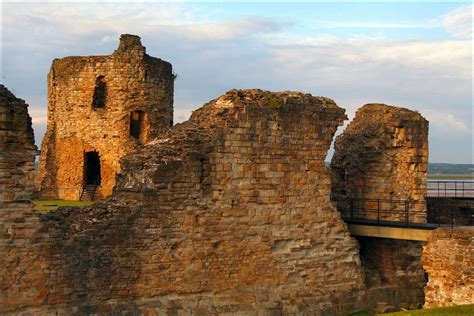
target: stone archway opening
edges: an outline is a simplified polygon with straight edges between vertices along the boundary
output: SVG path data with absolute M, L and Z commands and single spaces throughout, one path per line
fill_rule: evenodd
M 100 185 L 101 181 L 101 167 L 99 153 L 95 151 L 85 153 L 84 174 L 84 185 Z

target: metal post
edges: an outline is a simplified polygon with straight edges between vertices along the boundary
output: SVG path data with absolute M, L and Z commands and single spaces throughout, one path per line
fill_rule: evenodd
M 351 220 L 353 220 L 354 214 L 354 198 L 351 198 L 350 201 L 350 216 Z
M 453 228 L 454 224 L 454 218 L 453 209 L 455 208 L 451 207 L 450 210 L 451 208 L 451 228 Z
M 440 218 L 439 203 L 440 205 L 439 201 L 434 202 L 436 203 L 436 207 L 437 223 L 438 227 L 440 227 Z

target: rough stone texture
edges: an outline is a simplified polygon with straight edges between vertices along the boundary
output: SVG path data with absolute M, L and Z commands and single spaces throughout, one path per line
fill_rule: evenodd
M 188 122 L 176 125 L 163 136 L 121 159 L 122 173 L 111 197 L 88 208 L 65 208 L 41 218 L 42 223 L 33 238 L 35 250 L 23 254 L 22 262 L 40 262 L 43 277 L 32 281 L 29 275 L 36 274 L 28 265 L 21 266 L 25 278 L 16 280 L 0 298 L 0 312 L 16 314 L 21 313 L 70 315 L 131 313 L 148 315 L 181 313 L 210 314 L 238 312 L 242 314 L 295 314 L 330 315 L 363 307 L 364 284 L 357 243 L 350 235 L 346 225 L 330 201 L 330 174 L 323 162 L 334 133 L 345 117 L 344 112 L 332 100 L 294 92 L 274 93 L 258 90 L 233 90 L 195 111 Z
M 427 281 L 425 275 L 421 262 L 422 251 L 424 243 L 417 241 L 399 240 L 379 238 L 357 237 L 361 246 L 360 253 L 362 265 L 364 268 L 366 277 L 365 284 L 367 288 L 367 301 L 378 302 L 383 302 L 401 309 L 414 309 L 421 308 L 424 303 L 424 293 L 423 291 Z
M 38 222 L 32 214 L 34 207 L 30 200 L 34 189 L 33 172 L 36 149 L 30 115 L 29 117 L 27 110 L 28 105 L 22 100 L 17 98 L 4 86 L 0 84 L 0 314 L 3 306 L 1 302 L 8 296 L 7 292 L 14 286 L 15 281 L 23 277 L 22 272 L 16 269 L 19 264 L 19 257 L 14 254 L 22 245 L 31 243 L 31 233 Z M 21 269 L 34 269 L 38 267 L 34 265 L 28 266 L 24 265 Z
M 428 274 L 428 282 L 425 288 L 425 308 L 469 304 L 473 304 L 474 282 L 473 256 L 474 252 L 474 227 L 459 227 L 454 229 L 448 228 L 439 228 L 434 231 L 428 239 L 427 243 L 423 250 L 422 263 L 424 268 Z
M 121 35 L 119 48 L 110 56 L 68 57 L 54 60 L 48 78 L 48 128 L 42 144 L 41 160 L 36 182 L 36 187 L 42 197 L 54 197 L 64 199 L 78 199 L 84 184 L 86 173 L 85 152 L 99 152 L 101 183 L 98 189 L 98 195 L 104 197 L 111 194 L 115 181 L 115 175 L 120 169 L 119 159 L 148 140 L 156 137 L 172 124 L 173 116 L 173 93 L 174 77 L 171 64 L 146 54 L 138 36 Z M 134 111 L 142 114 L 141 132 L 137 138 L 131 136 L 131 118 Z
M 444 197 L 427 197 L 427 204 L 428 208 L 427 219 L 429 223 L 435 223 L 458 226 L 467 226 L 471 225 L 473 209 L 474 209 L 474 199 L 467 198 L 463 199 Z
M 354 198 L 358 208 L 371 209 L 377 209 L 377 200 L 381 200 L 381 208 L 387 211 L 379 214 L 380 220 L 406 220 L 404 212 L 405 207 L 404 203 L 388 203 L 383 201 L 409 200 L 415 202 L 408 206 L 411 212 L 409 221 L 426 222 L 426 206 L 428 150 L 428 121 L 417 112 L 406 109 L 380 104 L 366 104 L 357 111 L 354 119 L 341 135 L 337 137 L 335 144 L 335 152 L 331 162 L 332 176 L 332 194 L 338 198 Z M 373 218 L 377 216 L 376 212 L 366 212 L 362 217 Z
M 22 100 L 17 98 L 4 86 L 0 84 L 0 209 L 12 211 L 15 209 L 24 207 L 28 209 L 31 204 L 30 200 L 34 188 L 32 174 L 34 167 L 34 160 L 36 152 L 36 147 L 34 144 L 34 136 L 31 124 L 31 119 L 27 111 L 28 105 Z

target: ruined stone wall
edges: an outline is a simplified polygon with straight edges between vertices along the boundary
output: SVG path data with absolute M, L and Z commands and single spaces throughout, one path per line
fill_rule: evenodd
M 54 197 L 64 199 L 78 199 L 86 177 L 86 152 L 99 152 L 101 183 L 98 194 L 104 196 L 111 194 L 115 181 L 115 175 L 120 169 L 119 159 L 136 148 L 142 143 L 157 136 L 165 129 L 173 125 L 173 86 L 174 78 L 171 64 L 162 60 L 147 55 L 138 36 L 121 35 L 119 48 L 110 56 L 68 57 L 54 60 L 48 78 L 48 128 L 42 144 L 41 160 L 36 182 L 36 187 L 42 197 Z M 131 118 L 134 111 L 144 116 L 140 135 L 133 137 L 130 132 L 131 128 Z
M 14 211 L 25 207 L 29 209 L 31 196 L 34 188 L 32 174 L 36 150 L 34 143 L 34 136 L 31 124 L 31 119 L 27 111 L 28 105 L 22 100 L 17 98 L 4 86 L 0 84 L 0 193 L 0 208 L 4 211 Z
M 25 277 L 6 289 L 6 296 L 17 298 L 6 303 L 0 295 L 0 310 L 7 314 L 23 312 L 66 315 L 131 313 L 149 315 L 177 313 L 210 314 L 240 312 L 245 314 L 268 313 L 327 315 L 360 308 L 365 304 L 362 297 L 364 286 L 357 241 L 351 238 L 347 227 L 329 199 L 331 189 L 330 174 L 323 162 L 334 133 L 345 117 L 344 112 L 332 100 L 294 92 L 274 93 L 258 90 L 233 90 L 195 111 L 188 122 L 176 125 L 163 136 L 122 159 L 122 173 L 110 199 L 87 208 L 66 208 L 42 217 L 42 224 L 35 239 L 38 246 L 34 259 L 43 266 L 44 280 L 24 284 L 29 275 L 36 273 L 27 266 L 22 266 Z
M 358 237 L 358 240 L 361 246 L 360 253 L 362 264 L 365 271 L 365 284 L 367 288 L 367 300 L 376 303 L 385 303 L 400 309 L 415 309 L 422 308 L 424 301 L 424 288 L 427 282 L 421 262 L 422 251 L 424 243 L 419 241 L 400 240 L 380 238 Z
M 30 115 L 29 117 L 27 110 L 28 105 L 22 100 L 17 98 L 4 86 L 0 84 L 0 315 L 4 306 L 3 302 L 8 301 L 14 302 L 14 297 L 10 297 L 7 293 L 14 286 L 15 280 L 21 279 L 30 281 L 24 274 L 24 269 L 31 269 L 32 272 L 39 267 L 26 261 L 20 261 L 16 251 L 25 251 L 25 246 L 29 248 L 32 244 L 31 234 L 39 227 L 38 219 L 33 214 L 34 207 L 30 200 L 34 189 L 33 174 L 36 149 Z M 25 288 L 25 295 L 30 294 Z M 18 265 L 22 267 L 17 269 Z
M 427 243 L 423 250 L 422 262 L 424 268 L 428 274 L 428 283 L 424 290 L 425 294 L 425 308 L 460 305 L 465 304 L 473 304 L 474 282 L 474 271 L 472 266 L 474 250 L 474 227 L 458 227 L 456 228 L 439 228 L 434 231 L 428 239 Z
M 351 198 L 355 199 L 353 207 L 357 210 L 367 210 L 366 212 L 358 211 L 356 215 L 366 218 L 378 218 L 382 220 L 406 220 L 405 208 L 410 210 L 409 221 L 426 221 L 426 203 L 428 151 L 428 121 L 417 112 L 406 109 L 380 104 L 367 104 L 360 108 L 356 113 L 355 117 L 342 134 L 337 137 L 335 144 L 335 152 L 331 162 L 332 176 L 332 192 L 334 196 L 342 199 Z M 404 204 L 406 199 L 414 202 L 408 205 Z

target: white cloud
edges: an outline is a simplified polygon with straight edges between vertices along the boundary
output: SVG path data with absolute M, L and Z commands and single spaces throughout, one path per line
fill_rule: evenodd
M 439 111 L 431 109 L 427 109 L 422 112 L 429 121 L 431 125 L 435 130 L 442 131 L 443 134 L 447 134 L 449 135 L 469 132 L 468 124 L 461 119 L 457 117 L 453 114 L 448 112 L 443 111 Z
M 468 38 L 472 38 L 473 24 L 472 18 L 473 14 L 473 5 L 466 5 L 456 9 L 442 17 L 441 24 L 451 33 L 459 37 Z
M 29 107 L 28 111 L 30 115 L 32 118 L 32 123 L 35 125 L 46 125 L 47 123 L 47 111 L 46 107 Z
M 315 22 L 314 26 L 322 28 L 365 28 L 388 29 L 399 29 L 422 28 L 432 28 L 438 26 L 432 21 L 428 21 L 419 23 L 407 22 L 394 22 L 372 21 L 319 21 Z
M 133 33 L 154 36 L 176 36 L 176 39 L 205 40 L 229 40 L 239 37 L 276 32 L 288 24 L 263 17 L 244 17 L 231 20 L 217 21 L 209 21 L 204 14 L 196 18 L 193 9 L 184 9 L 181 3 L 172 3 L 112 4 L 108 3 L 78 4 L 49 3 L 33 4 L 27 7 L 12 3 L 5 5 L 3 26 L 10 29 L 17 28 L 15 34 L 36 33 L 48 34 L 55 38 L 75 38 L 79 40 L 83 37 L 104 34 L 101 38 L 101 43 L 108 43 L 122 33 Z M 14 45 L 18 43 L 18 36 L 11 36 L 15 43 L 7 42 L 6 45 Z M 49 44 L 43 43 L 44 47 Z
M 292 46 L 288 38 L 283 46 L 274 45 L 271 50 L 273 55 L 274 63 L 279 65 L 277 72 L 281 72 L 282 76 L 289 73 L 298 74 L 300 80 L 308 83 L 317 82 L 324 78 L 324 82 L 336 81 L 341 82 L 354 83 L 354 87 L 360 85 L 361 81 L 365 80 L 379 86 L 385 83 L 392 85 L 391 89 L 400 91 L 406 89 L 422 91 L 433 88 L 428 83 L 441 83 L 447 80 L 470 80 L 472 75 L 471 68 L 472 52 L 471 41 L 467 40 L 431 41 L 394 41 L 383 39 L 376 40 L 360 38 L 345 39 L 327 38 L 319 39 L 312 39 L 296 40 Z M 399 87 L 393 86 L 395 79 L 399 82 Z M 449 86 L 439 86 L 449 92 Z
M 69 55 L 109 54 L 117 47 L 119 33 L 139 34 L 149 54 L 170 61 L 179 76 L 175 83 L 175 121 L 179 122 L 188 118 L 191 110 L 232 88 L 260 88 L 272 90 L 297 90 L 333 98 L 351 114 L 363 104 L 373 102 L 392 104 L 418 110 L 432 122 L 430 131 L 433 142 L 446 131 L 462 136 L 469 135 L 472 124 L 467 119 L 471 117 L 472 43 L 467 37 L 450 40 L 392 40 L 381 34 L 374 36 L 361 35 L 347 38 L 326 35 L 303 38 L 291 33 L 287 22 L 264 17 L 241 16 L 231 20 L 209 18 L 206 12 L 176 4 L 74 4 L 43 3 L 29 6 L 4 4 L 3 39 L 3 63 L 7 85 L 18 90 L 17 95 L 28 100 L 30 104 L 44 104 L 46 98 L 45 79 L 52 59 Z M 417 23 L 358 23 L 359 27 L 449 27 L 458 34 L 464 34 L 461 27 L 466 19 L 456 18 L 456 10 L 443 19 Z M 32 106 L 30 113 L 33 117 L 37 135 L 41 135 L 46 123 L 46 108 L 39 110 Z M 28 94 L 44 96 L 44 100 L 31 98 Z

